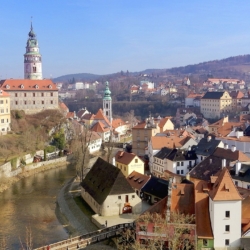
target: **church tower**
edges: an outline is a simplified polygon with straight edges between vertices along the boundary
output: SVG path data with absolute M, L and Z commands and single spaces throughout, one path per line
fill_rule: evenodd
M 36 36 L 35 32 L 34 34 L 32 23 L 31 24 L 30 32 L 28 34 L 29 37 L 28 38 L 26 46 L 26 52 L 24 55 L 24 78 L 27 79 L 42 79 L 42 66 L 41 55 L 39 52 L 38 42 Z
M 112 122 L 112 103 L 111 92 L 109 88 L 109 84 L 107 80 L 106 85 L 106 87 L 104 92 L 103 103 L 103 112 L 106 117 L 107 117 L 111 124 Z

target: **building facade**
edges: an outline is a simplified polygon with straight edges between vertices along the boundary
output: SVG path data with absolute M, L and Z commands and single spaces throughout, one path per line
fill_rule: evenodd
M 232 110 L 233 101 L 232 98 L 227 91 L 223 92 L 207 92 L 201 99 L 200 110 L 204 117 L 207 118 L 213 119 L 217 119 L 224 115 L 225 116 L 229 114 Z
M 10 110 L 23 110 L 27 113 L 35 113 L 40 112 L 47 109 L 58 109 L 58 90 L 55 84 L 51 80 L 47 79 L 41 80 L 19 79 L 9 79 L 5 80 L 0 80 L 0 89 L 6 92 L 10 95 Z
M 10 97 L 8 93 L 0 89 L 0 135 L 4 135 L 5 134 L 9 131 L 10 131 L 11 116 L 10 113 Z

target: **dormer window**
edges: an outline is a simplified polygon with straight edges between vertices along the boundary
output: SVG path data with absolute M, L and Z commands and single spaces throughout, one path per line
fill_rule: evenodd
M 6 87 L 8 89 L 11 87 L 7 84 Z
M 37 85 L 35 85 L 35 88 L 38 89 L 40 87 Z
M 50 84 L 49 86 L 50 90 L 52 87 Z
M 24 85 L 22 83 L 20 87 L 23 89 L 24 87 Z

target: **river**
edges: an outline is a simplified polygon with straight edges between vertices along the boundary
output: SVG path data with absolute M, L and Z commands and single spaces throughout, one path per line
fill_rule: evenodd
M 56 207 L 56 197 L 63 184 L 75 175 L 75 171 L 71 165 L 63 166 L 55 169 L 51 169 L 20 180 L 20 181 L 14 184 L 7 190 L 0 194 L 0 241 L 3 242 L 3 239 L 6 239 L 9 249 L 20 249 L 20 241 L 26 243 L 26 228 L 31 229 L 33 241 L 33 247 L 41 246 L 68 238 L 68 234 L 58 220 L 55 213 Z

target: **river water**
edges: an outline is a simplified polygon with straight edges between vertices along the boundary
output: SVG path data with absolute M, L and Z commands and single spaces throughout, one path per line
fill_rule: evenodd
M 20 180 L 20 181 L 12 185 L 9 190 L 7 190 L 0 194 L 0 237 L 1 243 L 3 238 L 6 239 L 9 249 L 20 249 L 20 240 L 25 243 L 26 241 L 26 228 L 31 229 L 33 241 L 33 247 L 37 247 L 51 243 L 68 238 L 68 235 L 58 220 L 55 213 L 56 205 L 56 197 L 63 184 L 73 177 L 75 175 L 75 171 L 71 165 L 70 165 L 48 170 Z

